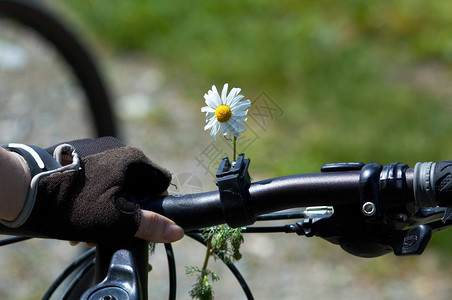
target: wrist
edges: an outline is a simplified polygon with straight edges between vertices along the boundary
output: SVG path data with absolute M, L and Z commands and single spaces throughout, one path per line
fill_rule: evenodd
M 3 185 L 3 190 L 10 190 L 14 194 L 12 197 L 3 199 L 4 211 L 3 218 L 0 218 L 0 223 L 11 228 L 16 228 L 21 226 L 29 219 L 35 205 L 38 188 L 41 179 L 62 172 L 79 170 L 80 161 L 77 154 L 72 146 L 67 144 L 62 144 L 55 148 L 53 152 L 54 156 L 40 147 L 14 143 L 10 143 L 5 149 L 11 152 L 5 154 L 5 161 L 9 161 L 9 166 L 4 166 L 5 170 L 0 170 L 0 174 L 4 176 L 9 176 L 6 180 L 7 185 L 9 179 L 11 186 Z M 69 153 L 73 160 L 71 164 L 64 166 L 60 164 L 61 158 Z M 15 176 L 8 175 L 12 170 L 16 172 Z
M 0 219 L 11 221 L 15 220 L 20 214 L 26 201 L 29 189 L 31 178 L 31 173 L 25 160 L 18 154 L 8 151 L 4 148 L 0 148 Z

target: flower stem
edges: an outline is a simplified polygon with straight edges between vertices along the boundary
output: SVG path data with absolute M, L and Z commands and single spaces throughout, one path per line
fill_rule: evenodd
M 235 162 L 236 158 L 236 150 L 237 138 L 238 137 L 234 136 L 233 141 L 233 159 Z
M 212 252 L 212 248 L 211 250 L 212 244 L 212 240 L 213 236 L 210 236 L 207 241 L 206 246 L 206 253 L 202 269 L 202 271 L 204 274 L 207 269 L 209 259 Z

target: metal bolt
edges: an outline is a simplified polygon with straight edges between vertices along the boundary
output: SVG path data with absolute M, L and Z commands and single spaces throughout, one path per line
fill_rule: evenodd
M 366 202 L 362 207 L 362 211 L 365 216 L 369 216 L 369 217 L 374 215 L 376 211 L 376 207 L 374 203 L 372 202 Z
M 396 220 L 400 222 L 407 222 L 408 218 L 409 217 L 405 214 L 401 213 L 397 215 L 396 216 Z

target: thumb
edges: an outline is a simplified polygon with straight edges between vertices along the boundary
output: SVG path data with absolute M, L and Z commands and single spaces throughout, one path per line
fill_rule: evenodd
M 184 236 L 184 232 L 182 228 L 169 219 L 157 213 L 145 210 L 141 210 L 141 221 L 138 229 L 134 237 L 140 238 L 146 240 L 150 242 L 165 243 L 170 243 L 179 240 Z

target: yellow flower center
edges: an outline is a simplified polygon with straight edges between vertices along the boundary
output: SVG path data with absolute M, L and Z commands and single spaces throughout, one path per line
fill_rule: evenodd
M 215 111 L 215 116 L 218 121 L 222 123 L 226 122 L 231 118 L 232 114 L 232 112 L 229 106 L 223 104 L 223 105 L 218 106 Z

